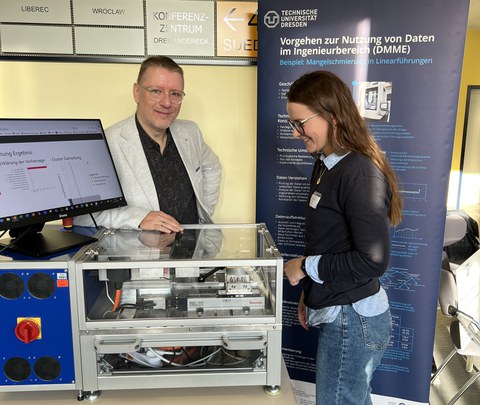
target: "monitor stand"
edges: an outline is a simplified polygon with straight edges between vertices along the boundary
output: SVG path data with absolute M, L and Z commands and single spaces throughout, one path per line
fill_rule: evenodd
M 12 243 L 7 250 L 13 253 L 19 253 L 36 258 L 46 256 L 80 247 L 98 240 L 93 237 L 69 231 L 63 231 L 57 228 L 44 228 L 41 232 L 28 234 L 22 237 L 17 242 L 16 238 L 7 238 L 0 240 L 0 246 L 6 246 Z

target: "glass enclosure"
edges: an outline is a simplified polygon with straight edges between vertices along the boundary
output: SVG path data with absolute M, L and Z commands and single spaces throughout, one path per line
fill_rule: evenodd
M 217 225 L 200 226 L 189 225 L 182 233 L 170 234 L 148 231 L 115 230 L 108 233 L 92 248 L 88 250 L 82 263 L 83 292 L 86 322 L 93 322 L 175 318 L 203 319 L 210 318 L 243 318 L 275 316 L 277 278 L 282 276 L 282 260 L 266 228 L 262 225 Z

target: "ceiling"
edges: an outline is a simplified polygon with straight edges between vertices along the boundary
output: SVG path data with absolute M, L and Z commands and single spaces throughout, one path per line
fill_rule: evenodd
M 470 5 L 468 21 L 468 28 L 475 29 L 480 29 L 480 0 L 470 0 Z

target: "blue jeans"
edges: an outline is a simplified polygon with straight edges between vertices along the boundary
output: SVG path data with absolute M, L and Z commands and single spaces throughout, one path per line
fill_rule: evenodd
M 370 385 L 373 373 L 380 362 L 391 336 L 392 327 L 390 309 L 377 316 L 367 317 L 358 314 L 351 305 L 344 305 L 336 319 L 331 323 L 324 323 L 319 326 L 319 336 L 316 363 L 316 405 L 372 405 L 370 394 L 371 390 Z

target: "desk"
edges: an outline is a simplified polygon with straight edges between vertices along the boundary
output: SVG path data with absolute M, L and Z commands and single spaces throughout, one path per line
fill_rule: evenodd
M 135 390 L 135 389 L 103 391 L 98 399 L 94 402 L 100 405 L 160 405 L 164 404 L 173 405 L 289 405 L 296 405 L 295 399 L 284 362 L 282 368 L 281 391 L 277 396 L 270 396 L 264 393 L 263 387 L 258 386 L 204 388 L 154 389 Z M 77 391 L 41 391 L 39 392 L 0 392 L 0 404 L 5 405 L 34 405 L 64 405 L 83 404 L 77 401 Z M 86 405 L 92 401 L 86 400 L 82 403 Z

